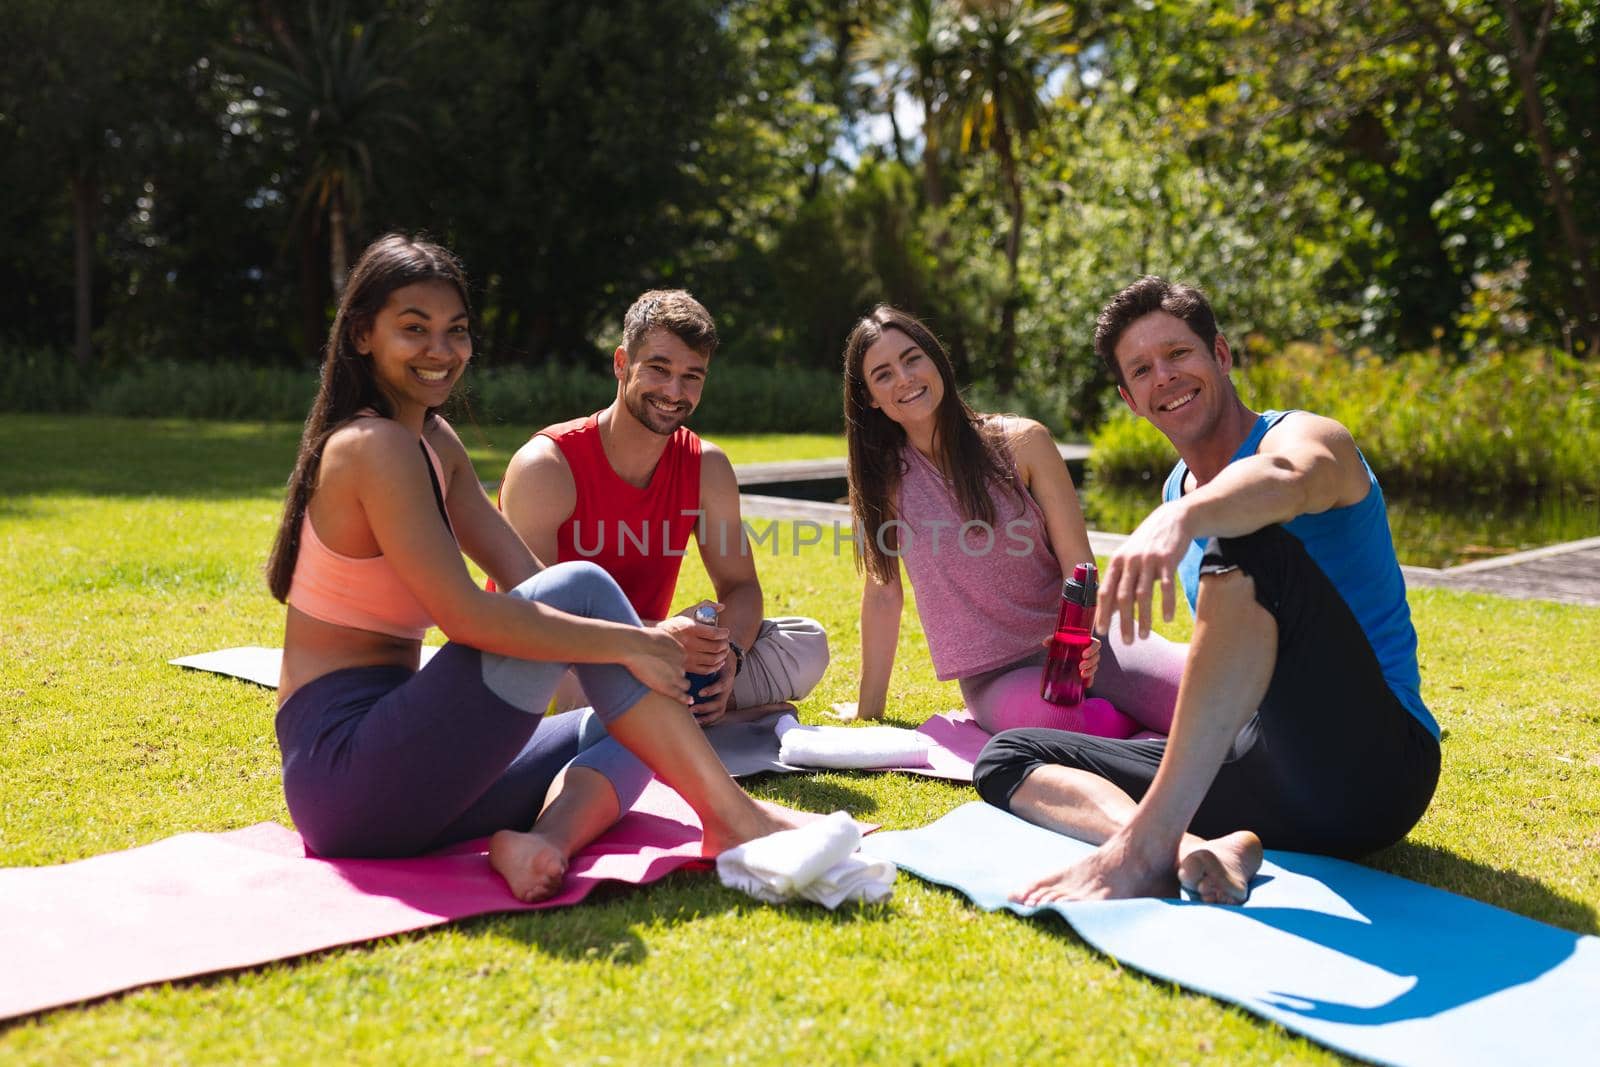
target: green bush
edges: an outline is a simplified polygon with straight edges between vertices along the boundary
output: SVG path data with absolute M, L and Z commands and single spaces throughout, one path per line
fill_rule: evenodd
M 81 411 L 87 406 L 88 391 L 75 363 L 65 356 L 39 350 L 31 350 L 18 353 L 8 353 L 4 359 L 9 372 L 0 379 L 0 411 L 10 412 L 61 413 Z
M 305 417 L 318 386 L 313 368 L 254 367 L 238 364 L 189 364 L 167 361 L 136 364 L 111 373 L 95 387 L 86 387 L 70 360 L 46 353 L 25 353 L 8 361 L 21 369 L 0 386 L 0 411 L 65 412 L 88 410 L 101 415 L 299 422 Z M 713 367 L 694 426 L 706 433 L 839 433 L 843 427 L 838 373 L 828 370 L 729 363 Z M 490 423 L 542 424 L 586 414 L 607 405 L 615 394 L 615 379 L 593 367 L 549 365 L 541 367 L 474 367 L 452 401 L 452 412 Z
M 171 417 L 209 419 L 244 419 L 266 421 L 303 421 L 318 387 L 315 370 L 228 364 L 189 364 L 170 361 L 135 364 L 94 389 L 88 407 L 97 414 L 138 417 Z
M 1253 408 L 1301 408 L 1329 416 L 1345 424 L 1386 486 L 1452 491 L 1600 489 L 1600 467 L 1593 459 L 1600 450 L 1600 372 L 1557 351 L 1536 349 L 1513 353 L 1491 352 L 1465 362 L 1451 362 L 1437 352 L 1415 353 L 1388 362 L 1363 354 L 1353 358 L 1326 347 L 1296 343 L 1233 372 L 1243 400 Z M 1119 411 L 1092 436 L 1094 476 L 1109 482 L 1125 482 L 1164 472 L 1172 462 L 1172 450 L 1150 424 Z
M 451 406 L 458 410 L 465 404 L 469 406 L 475 418 L 489 422 L 544 425 L 590 413 L 608 404 L 615 392 L 615 380 L 588 367 L 548 364 L 537 368 L 517 367 L 472 367 L 455 393 Z
M 1163 477 L 1177 459 L 1176 453 L 1169 441 L 1147 421 L 1134 415 L 1126 407 L 1115 410 L 1091 435 L 1090 474 L 1095 481 L 1117 484 L 1135 483 Z
M 839 378 L 835 372 L 782 365 L 761 367 L 733 363 L 714 365 L 693 423 L 699 433 L 835 433 L 843 431 Z M 502 423 L 545 424 L 593 412 L 609 404 L 615 394 L 615 378 L 586 367 L 548 366 L 536 369 L 514 367 L 474 370 L 468 375 L 465 393 L 461 394 L 477 419 Z

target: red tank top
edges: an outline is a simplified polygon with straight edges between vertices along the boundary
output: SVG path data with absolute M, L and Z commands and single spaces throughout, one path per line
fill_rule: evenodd
M 571 517 L 558 529 L 558 561 L 589 560 L 600 566 L 614 578 L 643 620 L 658 620 L 668 617 L 683 555 L 699 519 L 701 440 L 684 426 L 674 432 L 646 487 L 640 489 L 624 480 L 613 469 L 603 450 L 596 414 L 545 428 L 538 433 L 551 439 L 565 456 L 576 486 L 576 503 Z

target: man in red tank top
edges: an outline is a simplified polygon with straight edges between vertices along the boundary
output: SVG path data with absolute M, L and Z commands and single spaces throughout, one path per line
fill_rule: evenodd
M 763 595 L 741 519 L 737 482 L 730 461 L 717 446 L 703 441 L 683 424 L 698 405 L 718 336 L 709 312 L 684 290 L 655 290 L 638 297 L 624 318 L 623 342 L 612 355 L 617 398 L 602 412 L 543 428 L 513 456 L 499 494 L 502 510 L 538 558 L 548 563 L 587 558 L 612 574 L 645 623 L 659 622 L 684 645 L 689 672 L 718 677 L 700 689 L 707 700 L 694 706 L 697 717 L 707 726 L 735 708 L 748 715 L 764 714 L 769 705 L 802 699 L 820 679 L 828 660 L 826 635 L 817 621 L 799 618 L 764 619 Z M 692 534 L 722 609 L 716 626 L 694 621 L 695 604 L 670 614 L 681 561 Z

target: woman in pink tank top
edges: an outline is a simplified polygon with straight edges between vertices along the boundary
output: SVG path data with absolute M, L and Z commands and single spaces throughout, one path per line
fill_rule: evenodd
M 1097 641 L 1083 660 L 1092 698 L 1072 708 L 1046 703 L 1039 695 L 1045 643 L 1054 627 L 1064 573 L 1093 557 L 1081 508 L 1068 472 L 1047 429 L 1030 419 L 975 413 L 960 397 L 944 347 L 921 321 L 896 309 L 880 305 L 853 328 L 844 351 L 845 399 L 850 490 L 858 568 L 866 571 L 861 610 L 862 672 L 858 703 L 840 708 L 843 717 L 879 718 L 885 711 L 903 607 L 902 565 L 911 581 L 936 674 L 942 680 L 957 679 L 972 716 L 990 733 L 1018 727 L 1049 727 L 1124 738 L 1143 729 L 1168 730 L 1183 662 L 1183 647 L 1156 637 L 1131 648 L 1102 649 Z
M 528 901 L 559 891 L 569 856 L 616 820 L 654 771 L 702 817 L 707 855 L 788 826 L 789 820 L 758 807 L 727 774 L 689 712 L 682 649 L 668 633 L 641 625 L 616 583 L 585 561 L 542 567 L 484 493 L 460 439 L 438 412 L 472 357 L 467 283 L 458 263 L 443 247 L 393 234 L 367 248 L 349 275 L 325 351 L 320 390 L 309 415 L 268 569 L 270 589 L 287 607 L 277 729 L 288 807 L 309 847 L 326 856 L 414 855 L 467 838 L 491 835 L 490 860 L 517 896 Z M 595 706 L 595 715 L 544 716 L 556 683 L 574 665 Z M 450 641 L 419 670 L 422 633 L 437 624 Z M 470 576 L 463 553 L 480 565 L 505 593 L 487 593 Z

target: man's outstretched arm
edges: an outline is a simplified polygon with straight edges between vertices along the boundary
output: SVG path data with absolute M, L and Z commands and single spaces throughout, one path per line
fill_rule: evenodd
M 1173 618 L 1177 568 L 1193 539 L 1242 536 L 1271 524 L 1360 502 L 1371 488 L 1352 437 L 1337 421 L 1306 413 L 1297 413 L 1284 419 L 1267 434 L 1257 455 L 1230 464 L 1209 481 L 1152 512 L 1110 558 L 1101 584 L 1096 629 L 1105 634 L 1114 615 L 1119 616 L 1122 642 L 1131 644 L 1136 628 L 1140 637 L 1148 636 L 1154 620 L 1154 592 L 1160 588 L 1163 619 Z

